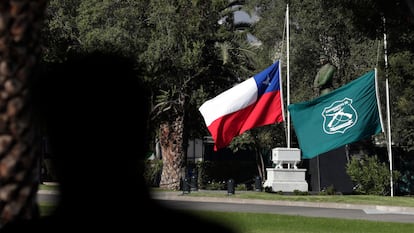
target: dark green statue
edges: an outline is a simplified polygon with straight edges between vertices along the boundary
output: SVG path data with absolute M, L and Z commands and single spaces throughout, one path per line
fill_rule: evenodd
M 314 80 L 314 84 L 313 86 L 319 95 L 322 95 L 328 93 L 333 90 L 332 80 L 335 72 L 336 71 L 336 67 L 330 63 L 326 55 L 321 55 L 320 58 L 321 67 L 317 73 Z

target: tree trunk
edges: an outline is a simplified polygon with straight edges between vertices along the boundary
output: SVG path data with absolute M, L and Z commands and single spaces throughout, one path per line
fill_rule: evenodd
M 0 224 L 4 224 L 10 221 L 20 219 L 30 219 L 38 216 L 36 195 L 39 182 L 39 157 L 36 151 L 38 145 L 35 141 L 35 132 L 30 116 L 30 106 L 28 102 L 28 80 L 37 61 L 40 50 L 39 42 L 41 22 L 43 18 L 47 0 L 1 0 L 0 5 L 0 185 Z
M 256 163 L 259 175 L 259 176 L 263 182 L 265 179 L 265 167 L 262 154 L 260 153 L 258 149 L 256 149 Z
M 174 122 L 165 122 L 160 125 L 160 142 L 162 154 L 163 165 L 160 184 L 160 188 L 163 188 L 173 190 L 180 190 L 180 182 L 183 176 L 185 160 L 185 155 L 183 149 L 183 117 L 179 116 L 175 120 Z

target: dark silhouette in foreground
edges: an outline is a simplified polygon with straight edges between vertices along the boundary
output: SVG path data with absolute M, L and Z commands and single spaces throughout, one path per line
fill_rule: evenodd
M 199 218 L 194 215 L 165 207 L 151 198 L 149 190 L 143 177 L 143 161 L 148 148 L 147 133 L 149 109 L 147 91 L 139 76 L 139 71 L 134 69 L 134 64 L 131 60 L 116 55 L 97 53 L 73 56 L 63 63 L 50 66 L 45 70 L 46 75 L 41 75 L 33 86 L 34 107 L 38 121 L 44 128 L 48 136 L 60 186 L 60 203 L 51 215 L 35 220 L 11 223 L 2 228 L 3 232 L 21 232 L 27 231 L 57 232 L 61 230 L 68 232 L 87 230 L 109 230 L 139 232 L 165 229 L 171 232 L 233 232 L 218 223 Z

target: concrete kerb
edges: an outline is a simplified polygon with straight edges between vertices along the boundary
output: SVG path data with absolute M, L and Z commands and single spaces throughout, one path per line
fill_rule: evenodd
M 403 214 L 407 214 L 414 215 L 414 207 L 401 207 L 397 206 L 375 205 L 352 204 L 342 203 L 318 202 L 290 201 L 274 200 L 247 199 L 243 198 L 235 198 L 230 196 L 225 196 L 225 193 L 223 191 L 223 197 L 215 197 L 195 196 L 191 196 L 178 191 L 161 191 L 157 192 L 153 192 L 152 195 L 153 199 L 167 200 L 194 201 L 211 202 L 227 203 L 252 204 L 269 205 L 290 206 L 313 207 L 324 208 L 347 209 L 356 209 L 363 210 L 367 212 L 376 213 Z

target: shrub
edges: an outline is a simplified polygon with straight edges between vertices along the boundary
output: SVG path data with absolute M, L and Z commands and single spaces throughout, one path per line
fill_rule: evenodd
M 235 190 L 240 191 L 245 191 L 249 189 L 247 187 L 246 184 L 237 184 L 237 187 L 236 185 Z
M 310 193 L 306 191 L 295 190 L 297 189 L 293 190 L 293 194 L 296 195 L 303 195 L 301 196 L 307 195 Z
M 219 182 L 212 180 L 214 181 L 209 181 L 206 186 L 205 188 L 208 190 L 225 190 L 226 186 L 226 182 L 224 181 L 217 181 Z
M 347 173 L 355 184 L 354 189 L 355 192 L 360 194 L 379 195 L 388 195 L 390 192 L 390 172 L 388 166 L 384 163 L 379 161 L 378 157 L 376 155 L 372 156 L 365 156 L 359 159 L 353 156 L 351 160 L 347 165 L 346 169 Z M 394 171 L 393 176 L 394 180 L 398 179 L 399 175 L 399 171 Z
M 319 194 L 322 195 L 335 195 L 336 193 L 335 187 L 332 185 L 331 185 L 327 187 L 322 190 Z
M 152 160 L 146 160 L 145 163 L 144 178 L 148 186 L 153 187 L 158 187 L 159 185 L 160 180 L 161 176 L 162 168 L 163 163 L 161 159 L 154 159 Z

